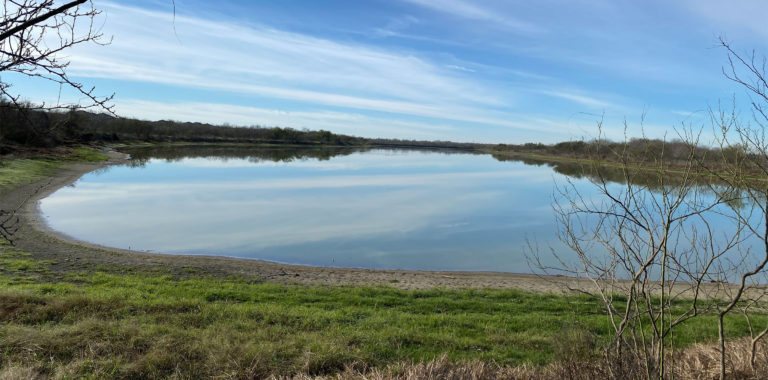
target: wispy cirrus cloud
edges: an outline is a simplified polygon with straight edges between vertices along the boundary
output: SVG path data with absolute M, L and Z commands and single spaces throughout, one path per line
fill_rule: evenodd
M 451 69 L 467 72 L 476 72 L 476 70 L 463 66 L 457 65 L 447 65 L 446 67 L 450 68 Z
M 399 36 L 403 34 L 400 32 L 407 29 L 411 26 L 420 22 L 416 17 L 409 15 L 405 15 L 405 16 L 392 19 L 383 27 L 374 29 L 376 35 L 380 37 L 384 37 Z
M 497 91 L 450 75 L 450 71 L 411 54 L 392 52 L 360 45 L 346 44 L 258 25 L 248 26 L 181 16 L 175 18 L 175 25 L 181 44 L 172 35 L 156 33 L 174 22 L 172 14 L 147 10 L 110 3 L 104 3 L 109 16 L 108 33 L 116 35 L 113 44 L 107 49 L 90 48 L 79 50 L 72 56 L 72 73 L 79 76 L 115 78 L 247 92 L 259 95 L 314 102 L 343 107 L 368 108 L 383 112 L 415 113 L 429 117 L 440 104 L 499 105 L 505 103 Z
M 439 1 L 423 0 L 402 0 L 414 4 L 439 12 L 446 13 L 457 17 L 475 20 L 490 21 L 496 25 L 519 32 L 530 33 L 534 33 L 543 31 L 542 27 L 516 18 L 510 15 L 503 15 L 492 9 L 482 7 L 473 2 L 469 2 L 462 0 L 443 0 Z
M 685 0 L 675 3 L 680 7 L 693 14 L 699 15 L 712 26 L 712 34 L 727 36 L 730 32 L 744 38 L 752 38 L 757 37 L 763 40 L 768 37 L 768 24 L 766 24 L 764 15 L 768 13 L 768 3 L 760 0 L 745 0 L 726 2 L 711 0 Z
M 110 2 L 100 3 L 107 15 L 104 33 L 116 36 L 109 47 L 84 46 L 71 51 L 71 75 L 124 85 L 130 91 L 117 90 L 117 109 L 122 115 L 145 118 L 241 124 L 277 125 L 298 128 L 327 129 L 335 132 L 366 136 L 489 142 L 534 140 L 551 142 L 571 137 L 581 131 L 574 127 L 573 114 L 583 111 L 606 110 L 626 110 L 620 103 L 629 100 L 604 90 L 593 91 L 542 70 L 539 66 L 512 61 L 478 60 L 476 52 L 446 51 L 412 48 L 410 40 L 391 38 L 407 32 L 425 37 L 418 44 L 446 47 L 430 40 L 434 35 L 420 33 L 446 18 L 436 13 L 422 11 L 438 7 L 421 0 L 404 0 L 411 6 L 402 13 L 382 18 L 384 27 L 379 35 L 354 34 L 355 38 L 340 38 L 336 35 L 292 30 L 264 23 L 206 16 L 204 12 L 192 16 L 154 10 Z M 516 22 L 508 14 L 515 9 L 497 12 L 491 7 L 457 0 L 440 3 L 440 12 L 461 16 L 475 23 Z M 542 34 L 525 34 L 525 44 L 536 43 Z M 562 108 L 551 114 L 554 101 Z M 502 49 L 493 53 L 509 53 Z
M 524 87 L 503 90 L 493 81 L 475 79 L 473 67 L 485 67 L 462 61 L 431 60 L 409 52 L 334 41 L 257 24 L 246 25 L 228 21 L 215 21 L 180 15 L 174 19 L 172 14 L 106 2 L 102 3 L 108 14 L 107 33 L 116 37 L 108 48 L 89 47 L 72 51 L 70 72 L 76 76 L 158 84 L 166 86 L 242 95 L 237 104 L 207 100 L 201 101 L 150 98 L 140 100 L 134 95 L 129 97 L 118 95 L 117 110 L 127 116 L 155 119 L 170 119 L 219 123 L 274 125 L 328 129 L 338 132 L 369 136 L 480 141 L 490 141 L 480 129 L 491 128 L 536 132 L 549 127 L 531 121 L 536 119 L 514 111 L 519 94 L 532 93 Z M 282 103 L 268 107 L 258 105 L 264 98 L 273 103 L 279 99 Z M 169 30 L 175 25 L 179 39 Z M 416 23 L 416 18 L 408 18 L 407 23 Z
M 540 93 L 549 96 L 567 100 L 592 108 L 613 108 L 617 107 L 616 104 L 587 95 L 560 90 L 541 90 Z

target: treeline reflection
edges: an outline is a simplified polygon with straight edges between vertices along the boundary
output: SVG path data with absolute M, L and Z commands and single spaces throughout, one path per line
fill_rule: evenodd
M 325 161 L 337 156 L 344 156 L 359 152 L 367 151 L 367 148 L 357 147 L 274 147 L 252 146 L 203 146 L 170 145 L 166 146 L 158 146 L 123 149 L 122 151 L 131 155 L 130 166 L 143 166 L 153 159 L 164 160 L 168 162 L 178 162 L 182 160 L 202 158 L 224 162 L 231 160 L 245 160 L 255 163 L 270 161 L 275 162 L 291 162 L 297 160 L 315 159 Z
M 313 159 L 323 161 L 338 157 L 375 150 L 393 152 L 425 152 L 443 154 L 467 154 L 478 155 L 487 154 L 471 150 L 430 148 L 387 148 L 364 146 L 350 146 L 338 147 L 238 145 L 160 145 L 145 147 L 126 148 L 121 150 L 131 155 L 130 166 L 143 166 L 153 159 L 164 160 L 168 162 L 176 162 L 186 159 L 202 158 L 224 162 L 235 159 L 256 163 L 265 162 L 288 162 Z M 644 187 L 651 191 L 660 191 L 681 185 L 684 180 L 702 190 L 711 192 L 729 200 L 732 206 L 740 206 L 741 197 L 737 196 L 738 190 L 728 189 L 725 183 L 710 175 L 696 174 L 685 177 L 680 170 L 669 170 L 662 173 L 652 168 L 636 169 L 627 169 L 613 165 L 596 166 L 587 163 L 549 160 L 519 156 L 499 155 L 492 154 L 493 159 L 503 162 L 520 162 L 527 165 L 545 166 L 560 174 L 573 178 L 622 184 L 630 183 Z
M 680 189 L 682 185 L 693 188 L 702 193 L 719 197 L 728 205 L 735 208 L 743 208 L 751 204 L 744 193 L 744 189 L 734 187 L 710 173 L 691 170 L 686 173 L 685 169 L 679 168 L 664 170 L 648 167 L 644 168 L 626 167 L 615 165 L 595 165 L 591 163 L 556 161 L 509 156 L 493 156 L 499 161 L 510 161 L 521 162 L 527 165 L 547 166 L 557 173 L 576 179 L 584 179 L 589 181 L 641 186 L 651 192 L 669 191 L 673 189 Z
M 255 163 L 270 161 L 275 162 L 288 162 L 312 159 L 323 161 L 336 157 L 366 152 L 373 150 L 393 152 L 426 152 L 444 154 L 483 154 L 469 150 L 436 148 L 389 148 L 362 146 L 324 147 L 312 146 L 287 146 L 237 145 L 161 145 L 157 146 L 128 148 L 120 150 L 131 155 L 130 166 L 145 166 L 149 160 L 156 159 L 164 160 L 168 162 L 176 162 L 186 159 L 201 158 L 225 162 L 232 159 L 245 160 Z

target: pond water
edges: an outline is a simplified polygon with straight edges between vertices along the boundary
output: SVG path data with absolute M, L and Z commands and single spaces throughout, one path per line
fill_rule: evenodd
M 85 175 L 72 186 L 63 188 L 39 203 L 49 226 L 73 238 L 111 247 L 171 254 L 199 254 L 249 258 L 305 265 L 396 269 L 531 272 L 526 255 L 527 240 L 543 246 L 564 249 L 557 239 L 557 226 L 552 208 L 554 184 L 567 179 L 549 166 L 498 160 L 489 155 L 410 150 L 343 150 L 231 149 L 188 149 L 140 150 L 131 152 L 134 158 L 128 165 L 113 166 Z M 585 179 L 575 179 L 575 185 L 587 198 L 596 192 Z

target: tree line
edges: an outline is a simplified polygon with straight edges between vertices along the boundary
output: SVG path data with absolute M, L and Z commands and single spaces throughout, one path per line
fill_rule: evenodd
M 46 148 L 71 145 L 109 143 L 166 142 L 225 143 L 257 143 L 309 145 L 358 146 L 445 148 L 475 150 L 489 146 L 484 144 L 462 143 L 446 141 L 429 141 L 375 138 L 365 138 L 334 133 L 326 130 L 302 130 L 281 127 L 217 125 L 197 122 L 182 122 L 170 120 L 149 121 L 75 109 L 65 111 L 55 110 L 41 110 L 32 105 L 15 103 L 0 100 L 0 153 L 6 153 L 27 147 Z
M 493 147 L 492 152 L 497 159 L 503 160 L 507 157 L 515 159 L 511 156 L 523 154 L 577 159 L 594 160 L 610 163 L 624 163 L 645 166 L 651 163 L 662 163 L 668 168 L 684 166 L 693 161 L 710 166 L 714 170 L 724 169 L 722 163 L 742 164 L 748 156 L 752 162 L 760 157 L 759 152 L 750 151 L 746 145 L 738 143 L 725 146 L 718 145 L 712 146 L 700 144 L 698 140 L 694 143 L 689 139 L 676 139 L 668 140 L 645 137 L 627 138 L 623 141 L 614 141 L 603 138 L 588 140 L 566 141 L 548 145 L 540 143 L 510 144 L 498 144 Z
M 689 142 L 679 139 L 670 141 L 643 137 L 618 142 L 602 139 L 568 141 L 552 144 L 534 143 L 512 144 L 489 144 L 399 139 L 367 138 L 334 133 L 330 131 L 286 128 L 279 127 L 218 125 L 196 122 L 182 122 L 170 120 L 149 121 L 75 109 L 65 111 L 55 110 L 40 110 L 33 106 L 0 100 L 0 154 L 21 150 L 26 147 L 45 148 L 71 145 L 152 142 L 235 143 L 285 144 L 298 145 L 400 147 L 437 149 L 441 148 L 490 153 L 499 160 L 511 159 L 516 155 L 533 155 L 562 158 L 595 159 L 610 162 L 619 160 L 640 163 L 662 159 L 669 166 L 683 165 L 691 158 L 714 165 L 724 162 L 738 163 L 751 153 L 742 145 L 708 147 L 703 145 L 691 146 Z

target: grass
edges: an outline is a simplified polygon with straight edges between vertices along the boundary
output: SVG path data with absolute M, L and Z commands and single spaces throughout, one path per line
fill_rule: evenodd
M 109 157 L 91 148 L 86 147 L 72 148 L 69 159 L 71 160 L 87 162 L 99 162 L 108 160 Z
M 406 362 L 424 362 L 444 357 L 451 362 L 494 362 L 502 365 L 545 364 L 558 357 L 558 347 L 581 344 L 584 338 L 572 339 L 574 327 L 585 332 L 599 346 L 609 339 L 609 324 L 598 301 L 583 295 L 538 294 L 514 290 L 433 290 L 411 291 L 382 287 L 347 287 L 280 285 L 244 278 L 177 278 L 153 272 L 114 274 L 98 271 L 63 274 L 46 272 L 46 264 L 3 244 L 0 259 L 0 349 L 6 361 L 3 365 L 52 376 L 95 378 L 142 378 L 230 376 L 239 377 L 297 374 L 332 374 L 350 367 L 386 366 Z M 674 336 L 676 347 L 715 340 L 716 332 L 712 318 L 704 317 L 682 327 Z M 728 319 L 729 336 L 743 335 L 748 327 L 738 318 Z
M 44 159 L 16 159 L 12 160 L 6 160 L 0 161 L 0 188 L 5 188 L 44 179 L 55 171 L 60 165 L 60 161 Z
M 51 175 L 66 161 L 93 162 L 98 162 L 108 160 L 107 156 L 90 147 L 76 147 L 63 152 L 59 152 L 55 154 L 43 154 L 29 158 L 17 158 L 9 159 L 0 157 L 0 189 L 7 188 L 37 181 L 47 178 Z
M 646 379 L 646 373 L 642 363 L 633 362 L 609 361 L 564 361 L 554 362 L 544 366 L 523 366 L 509 367 L 477 360 L 463 363 L 452 362 L 444 356 L 438 360 L 416 363 L 400 363 L 381 368 L 358 369 L 348 368 L 332 378 L 350 380 L 404 380 L 445 379 L 516 379 L 539 380 L 565 379 L 574 380 L 614 379 Z M 720 357 L 716 345 L 695 345 L 676 351 L 669 359 L 665 378 L 683 380 L 717 379 L 719 375 Z M 768 371 L 768 345 L 761 341 L 753 366 L 750 359 L 751 344 L 747 338 L 727 342 L 726 368 L 728 368 L 728 379 L 764 379 Z M 328 378 L 302 374 L 291 378 L 291 380 L 327 380 Z M 20 367 L 20 375 L 25 374 Z
M 512 364 L 524 362 L 545 363 L 552 358 L 551 337 L 575 319 L 601 332 L 604 328 L 597 303 L 583 297 L 566 297 L 510 291 L 405 291 L 386 288 L 285 286 L 231 278 L 174 279 L 163 275 L 116 275 L 97 272 L 39 281 L 27 275 L 7 274 L 0 277 L 0 318 L 6 323 L 0 327 L 0 350 L 12 362 L 36 366 L 37 371 L 50 374 L 67 369 L 74 376 L 102 375 L 164 377 L 179 371 L 186 374 L 219 375 L 223 373 L 257 371 L 262 375 L 304 372 L 314 374 L 331 373 L 355 362 L 381 365 L 407 360 L 419 361 L 434 359 L 446 354 L 453 361 L 476 359 Z
M 38 260 L 32 259 L 30 253 L 15 249 L 6 241 L 0 239 L 0 270 L 11 273 L 22 272 L 47 272 L 47 264 L 53 263 L 50 261 Z

